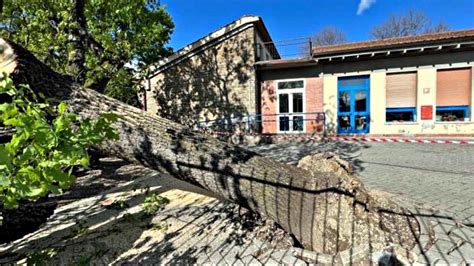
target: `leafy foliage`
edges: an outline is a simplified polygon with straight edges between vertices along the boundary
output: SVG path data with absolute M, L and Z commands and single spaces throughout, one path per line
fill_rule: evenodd
M 111 205 L 107 206 L 106 208 L 110 209 L 121 210 L 125 209 L 129 207 L 129 204 L 125 201 L 121 199 L 113 201 Z
M 154 193 L 145 197 L 143 206 L 144 212 L 147 216 L 151 216 L 157 213 L 162 207 L 170 202 L 170 200 L 155 193 Z
M 107 86 L 104 93 L 109 96 L 118 99 L 127 104 L 134 106 L 139 106 L 140 102 L 138 96 L 142 89 L 142 85 L 132 78 L 133 73 L 129 70 L 125 69 L 121 69 L 115 73 L 115 75 L 110 81 Z
M 155 231 L 163 231 L 163 232 L 167 231 L 169 227 L 168 224 L 164 223 L 151 223 L 148 225 L 148 229 Z
M 164 56 L 168 56 L 172 51 L 164 45 L 169 41 L 174 25 L 164 6 L 159 5 L 159 0 L 113 0 L 17 0 L 4 2 L 3 16 L 0 16 L 0 31 L 2 36 L 6 36 L 23 46 L 44 62 L 58 72 L 68 73 L 68 64 L 75 52 L 74 42 L 75 38 L 72 34 L 78 26 L 78 21 L 71 16 L 75 3 L 84 1 L 85 28 L 80 31 L 84 36 L 82 41 L 84 49 L 86 78 L 83 85 L 87 86 L 102 92 L 106 90 L 119 100 L 126 102 L 129 98 L 127 91 L 133 93 L 129 86 L 131 80 L 136 81 L 146 74 L 148 67 Z M 117 94 L 117 88 L 127 92 Z M 132 104 L 139 104 L 135 100 Z
M 54 257 L 58 254 L 59 250 L 55 248 L 47 248 L 47 249 L 34 252 L 28 255 L 26 259 L 27 265 L 47 265 L 47 261 Z
M 11 79 L 5 77 L 0 80 L 0 94 L 7 94 L 12 97 L 12 101 L 0 104 L 0 123 L 14 127 L 16 131 L 9 143 L 0 144 L 0 200 L 6 209 L 16 207 L 20 199 L 34 200 L 49 193 L 61 193 L 62 189 L 69 188 L 76 178 L 71 174 L 74 166 L 88 166 L 89 160 L 86 149 L 90 144 L 100 144 L 104 139 L 117 140 L 119 136 L 117 131 L 110 125 L 118 119 L 116 114 L 108 113 L 104 114 L 96 120 L 87 119 L 80 121 L 77 115 L 67 111 L 68 105 L 63 102 L 56 106 L 49 103 L 41 103 L 28 86 L 21 86 L 15 88 Z

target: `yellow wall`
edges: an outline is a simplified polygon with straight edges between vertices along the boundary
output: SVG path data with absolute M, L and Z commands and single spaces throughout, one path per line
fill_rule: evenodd
M 325 121 L 326 132 L 333 135 L 336 131 L 337 119 L 337 76 L 324 76 L 323 79 L 323 109 L 326 116 Z
M 386 76 L 385 72 L 374 72 L 370 74 L 370 133 L 375 132 L 379 132 L 383 128 L 385 119 L 385 110 L 386 106 L 385 99 L 386 95 L 385 90 L 385 84 Z
M 417 71 L 417 121 L 413 122 L 397 123 L 385 123 L 385 96 L 386 70 L 379 70 L 353 73 L 329 75 L 324 75 L 324 83 L 323 87 L 324 91 L 324 110 L 326 114 L 326 124 L 327 132 L 331 134 L 336 132 L 337 118 L 337 81 L 338 77 L 359 75 L 370 75 L 370 134 L 404 134 L 408 135 L 421 134 L 474 134 L 474 115 L 472 103 L 474 102 L 474 70 L 472 71 L 473 75 L 473 82 L 471 82 L 471 96 L 470 121 L 462 122 L 435 122 L 436 104 L 436 77 L 437 69 L 461 67 L 459 66 L 445 66 L 441 65 L 402 70 L 390 70 L 390 72 L 413 71 Z M 433 120 L 421 120 L 421 105 L 433 105 Z M 473 65 L 473 63 L 464 64 L 464 67 Z

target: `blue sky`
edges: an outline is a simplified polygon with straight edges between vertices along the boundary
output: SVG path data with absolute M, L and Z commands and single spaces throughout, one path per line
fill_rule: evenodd
M 161 3 L 166 6 L 175 23 L 175 29 L 169 45 L 175 49 L 181 48 L 243 15 L 257 15 L 262 17 L 274 41 L 278 41 L 309 36 L 313 33 L 328 25 L 336 26 L 346 32 L 349 41 L 359 41 L 369 39 L 371 27 L 382 23 L 390 14 L 403 12 L 412 9 L 425 12 L 435 23 L 442 18 L 451 29 L 459 29 L 474 28 L 474 0 L 319 0 L 183 0 L 162 0 Z M 367 8 L 363 10 L 358 10 L 360 2 Z

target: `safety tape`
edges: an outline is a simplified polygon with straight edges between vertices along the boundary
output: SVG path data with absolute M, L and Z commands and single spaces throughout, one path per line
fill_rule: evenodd
M 387 138 L 383 137 L 379 138 L 373 137 L 362 137 L 340 136 L 315 136 L 307 135 L 309 136 L 289 135 L 285 134 L 277 135 L 270 135 L 254 133 L 241 133 L 243 132 L 235 133 L 230 132 L 208 131 L 199 131 L 204 134 L 209 135 L 216 137 L 223 136 L 259 136 L 266 140 L 278 139 L 289 140 L 302 141 L 300 142 L 309 141 L 330 141 L 353 142 L 368 142 L 391 143 L 414 143 L 437 144 L 455 144 L 470 145 L 474 145 L 474 140 L 467 140 L 431 139 L 409 138 Z

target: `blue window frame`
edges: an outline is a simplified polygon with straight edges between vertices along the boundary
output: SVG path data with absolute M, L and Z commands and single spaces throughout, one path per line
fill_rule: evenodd
M 469 121 L 469 106 L 465 105 L 466 106 L 440 106 L 436 107 L 436 121 L 441 122 L 465 121 Z
M 386 122 L 412 122 L 416 121 L 416 107 L 404 107 L 400 108 L 386 108 Z

